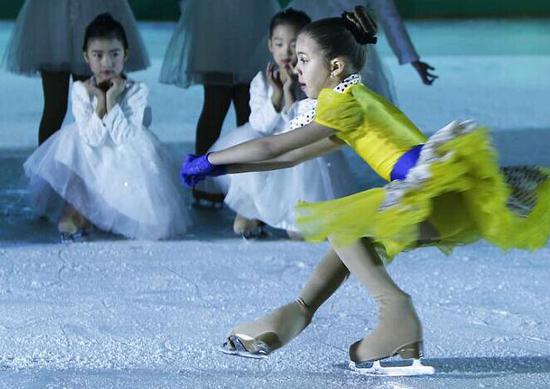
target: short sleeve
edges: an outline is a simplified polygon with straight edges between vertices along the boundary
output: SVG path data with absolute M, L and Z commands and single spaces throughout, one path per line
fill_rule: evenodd
M 359 128 L 363 122 L 364 113 L 361 105 L 352 92 L 355 86 L 350 86 L 343 93 L 330 89 L 323 89 L 319 95 L 317 105 L 316 115 L 314 121 L 319 124 L 333 129 L 339 132 L 349 133 Z
M 323 90 L 319 96 L 317 114 L 315 121 L 320 124 L 336 130 L 336 136 L 348 143 L 352 143 L 371 134 L 380 139 L 384 139 L 393 144 L 398 145 L 410 146 L 422 143 L 425 139 L 424 135 L 420 132 L 407 116 L 383 97 L 371 91 L 362 84 L 356 84 L 345 89 L 342 93 L 332 90 Z

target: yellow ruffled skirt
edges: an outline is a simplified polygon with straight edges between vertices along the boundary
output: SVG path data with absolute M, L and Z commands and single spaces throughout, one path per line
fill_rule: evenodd
M 468 122 L 460 123 L 454 122 L 435 133 L 426 143 L 415 166 L 409 170 L 405 179 L 393 181 L 381 188 L 376 188 L 335 200 L 315 203 L 299 203 L 296 209 L 297 224 L 308 241 L 322 241 L 329 237 L 338 245 L 346 245 L 362 237 L 370 237 L 385 260 L 390 261 L 397 253 L 422 245 L 435 245 L 447 253 L 456 246 L 484 239 L 504 249 L 517 248 L 534 250 L 545 245 L 550 235 L 550 169 L 533 166 L 520 166 L 499 168 L 494 150 L 490 143 L 487 130 Z M 422 236 L 427 226 L 436 233 L 428 239 Z

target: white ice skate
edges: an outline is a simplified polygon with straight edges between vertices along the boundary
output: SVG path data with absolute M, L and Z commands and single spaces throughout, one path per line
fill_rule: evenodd
M 255 359 L 265 359 L 271 351 L 265 342 L 258 341 L 253 338 L 243 334 L 236 334 L 230 336 L 222 346 L 220 351 L 226 354 Z
M 435 370 L 434 367 L 427 365 L 423 365 L 420 359 L 413 359 L 411 364 L 411 360 L 389 361 L 382 361 L 378 360 L 370 362 L 364 362 L 356 363 L 352 361 L 349 364 L 350 369 L 363 375 L 376 376 L 406 376 L 429 375 L 435 374 Z
M 193 206 L 197 208 L 201 208 L 222 209 L 224 203 L 223 203 L 225 195 L 220 193 L 211 193 L 203 191 L 193 188 L 192 193 L 194 200 Z

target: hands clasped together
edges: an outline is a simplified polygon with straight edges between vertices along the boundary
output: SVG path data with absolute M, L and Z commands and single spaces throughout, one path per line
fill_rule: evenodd
M 122 76 L 117 76 L 99 83 L 98 83 L 93 79 L 88 79 L 84 84 L 89 94 L 96 97 L 98 102 L 96 112 L 101 119 L 105 114 L 111 110 L 124 90 L 126 85 L 126 81 Z
M 277 67 L 274 63 L 270 62 L 267 66 L 266 71 L 266 78 L 273 91 L 271 101 L 276 111 L 279 112 L 284 108 L 289 109 L 296 100 L 294 90 L 297 84 L 297 76 L 291 64 L 286 64 L 285 66 Z

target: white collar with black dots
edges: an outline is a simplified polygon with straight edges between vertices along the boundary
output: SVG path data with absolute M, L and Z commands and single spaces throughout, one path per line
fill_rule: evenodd
M 312 122 L 315 116 L 316 112 L 317 100 L 314 100 L 315 104 L 312 109 L 296 117 L 289 122 L 289 130 L 292 130 L 303 127 L 307 125 Z M 335 87 L 333 89 L 338 92 L 342 93 L 350 86 L 361 82 L 361 76 L 356 73 L 347 77 Z
M 355 73 L 353 74 L 352 74 L 346 78 L 335 87 L 334 90 L 340 93 L 342 93 L 351 85 L 353 85 L 361 82 L 361 77 L 359 74 Z

